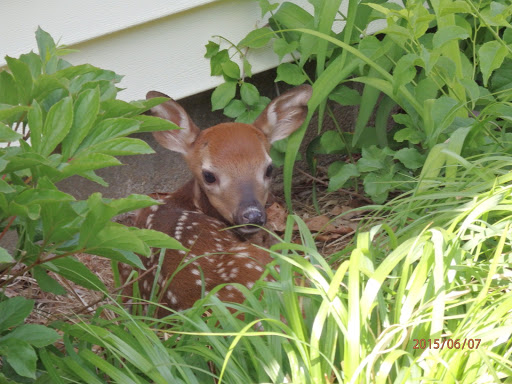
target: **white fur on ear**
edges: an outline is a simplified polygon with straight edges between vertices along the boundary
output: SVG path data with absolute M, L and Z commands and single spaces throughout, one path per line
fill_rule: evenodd
M 151 109 L 151 114 L 158 117 L 168 120 L 182 128 L 178 130 L 160 131 L 153 132 L 153 135 L 160 145 L 170 150 L 184 154 L 186 154 L 190 146 L 195 140 L 200 131 L 199 129 L 191 119 L 183 108 L 183 107 L 173 100 L 169 100 L 152 108 Z M 146 98 L 148 99 L 156 97 L 169 97 L 166 95 L 156 91 L 152 91 L 147 94 Z
M 286 92 L 272 101 L 255 121 L 253 125 L 263 131 L 271 143 L 287 137 L 301 126 L 305 119 L 308 111 L 307 104 L 312 94 L 312 87 L 309 85 L 302 85 Z

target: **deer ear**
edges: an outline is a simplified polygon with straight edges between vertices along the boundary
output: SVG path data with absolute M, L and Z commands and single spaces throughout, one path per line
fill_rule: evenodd
M 200 131 L 183 108 L 178 103 L 171 99 L 150 109 L 152 115 L 168 120 L 178 125 L 181 129 L 152 132 L 159 144 L 168 149 L 179 153 L 186 154 L 192 144 L 196 139 Z M 169 97 L 166 95 L 156 91 L 149 91 L 145 99 L 149 99 L 157 97 Z
M 304 85 L 291 89 L 275 99 L 270 103 L 256 120 L 253 125 L 263 131 L 270 143 L 287 137 L 301 126 L 305 119 L 308 111 L 307 104 L 312 94 L 312 87 L 309 85 Z

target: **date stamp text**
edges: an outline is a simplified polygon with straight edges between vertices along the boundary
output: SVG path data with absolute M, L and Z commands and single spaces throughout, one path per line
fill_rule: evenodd
M 455 339 L 448 338 L 444 339 L 413 339 L 414 344 L 412 349 L 461 349 L 459 350 L 470 349 L 468 350 L 478 349 L 481 341 L 481 339 L 463 338 L 465 339 Z

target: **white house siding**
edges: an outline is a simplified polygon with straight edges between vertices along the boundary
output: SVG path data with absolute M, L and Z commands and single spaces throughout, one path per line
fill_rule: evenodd
M 34 31 L 40 26 L 61 43 L 81 51 L 70 55 L 66 58 L 74 64 L 88 63 L 114 71 L 125 76 L 120 86 L 126 89 L 118 95 L 123 99 L 130 100 L 144 98 L 146 92 L 153 89 L 162 91 L 177 99 L 213 88 L 221 82 L 222 78 L 211 78 L 209 71 L 209 61 L 203 58 L 205 50 L 204 46 L 213 35 L 220 35 L 236 43 L 254 28 L 265 25 L 257 2 L 249 0 L 91 0 L 2 0 L 0 10 L 0 67 L 5 65 L 4 55 L 15 57 L 36 48 Z M 253 72 L 257 73 L 277 65 L 276 58 L 269 47 L 252 52 L 250 60 L 253 64 Z M 311 12 L 311 5 L 305 0 L 299 3 Z

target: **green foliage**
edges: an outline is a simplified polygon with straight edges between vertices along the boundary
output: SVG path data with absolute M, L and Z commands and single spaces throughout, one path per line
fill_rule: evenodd
M 129 228 L 111 221 L 113 217 L 121 213 L 152 205 L 157 202 L 146 196 L 133 195 L 117 200 L 103 198 L 97 192 L 82 202 L 58 189 L 55 183 L 75 175 L 84 177 L 103 185 L 107 183 L 94 172 L 98 169 L 122 164 L 113 156 L 144 154 L 153 152 L 145 142 L 127 136 L 136 132 L 169 129 L 169 122 L 137 115 L 166 99 L 163 98 L 129 103 L 116 99 L 120 77 L 113 72 L 87 65 L 73 66 L 60 57 L 67 50 L 56 46 L 51 36 L 39 28 L 36 35 L 40 55 L 31 52 L 16 58 L 6 57 L 8 68 L 0 73 L 0 142 L 6 143 L 0 150 L 0 238 L 9 230 L 16 230 L 19 238 L 15 253 L 11 254 L 4 248 L 0 248 L 2 267 L 0 287 L 4 287 L 18 276 L 30 271 L 43 291 L 59 294 L 66 293 L 65 289 L 47 273 L 51 271 L 89 289 L 107 291 L 99 278 L 71 255 L 86 252 L 141 267 L 141 262 L 136 254 L 148 256 L 152 247 L 180 247 L 175 240 L 159 232 Z M 0 299 L 0 353 L 3 357 L 4 375 L 13 379 L 17 377 L 36 378 L 37 355 L 34 348 L 41 348 L 53 343 L 57 337 L 54 331 L 39 325 L 19 325 L 32 312 L 33 302 L 15 297 Z
M 476 187 L 460 194 L 460 184 L 444 184 L 442 192 L 431 191 L 421 200 L 411 197 L 400 199 L 401 205 L 411 207 L 391 214 L 389 224 L 379 224 L 358 233 L 353 245 L 328 261 L 316 249 L 315 240 L 301 219 L 289 216 L 284 242 L 273 247 L 271 253 L 276 261 L 267 270 L 275 280 L 269 282 L 259 281 L 252 290 L 239 286 L 247 298 L 245 304 L 222 303 L 216 298 L 214 290 L 192 308 L 159 320 L 130 316 L 121 309 L 108 306 L 120 316 L 114 321 L 102 319 L 99 315 L 86 324 L 62 325 L 68 357 L 62 359 L 54 352 L 49 353 L 49 359 L 60 376 L 80 382 L 201 383 L 217 379 L 220 383 L 261 382 L 281 383 L 350 382 L 368 383 L 436 381 L 473 383 L 484 377 L 490 382 L 499 382 L 512 375 L 511 352 L 512 281 L 508 277 L 511 251 L 512 199 L 511 174 L 503 172 L 503 166 L 511 167 L 510 159 L 485 161 L 472 163 L 476 167 L 485 167 L 487 178 L 496 178 L 491 186 L 476 176 L 470 182 Z M 299 228 L 303 245 L 293 244 L 291 240 L 294 225 Z M 426 215 L 405 224 L 398 224 L 406 215 Z
M 359 112 L 352 137 L 344 137 L 340 130 L 325 133 L 339 135 L 333 142 L 314 140 L 308 148 L 309 163 L 315 173 L 316 158 L 326 153 L 344 153 L 363 152 L 362 162 L 371 145 L 376 145 L 383 150 L 387 147 L 405 150 L 392 160 L 399 174 L 403 164 L 410 171 L 407 177 L 419 175 L 425 158 L 434 147 L 460 135 L 460 129 L 469 129 L 456 155 L 469 156 L 484 153 L 489 145 L 510 148 L 510 108 L 508 104 L 511 97 L 510 73 L 512 32 L 510 23 L 511 6 L 502 0 L 477 3 L 447 0 L 427 2 L 427 7 L 420 0 L 406 1 L 404 7 L 388 1 L 349 1 L 347 13 L 342 15 L 347 24 L 341 33 L 335 34 L 333 28 L 340 1 L 312 2 L 315 14 L 311 14 L 290 1 L 271 9 L 268 2 L 261 3 L 263 14 L 270 12 L 269 28 L 262 28 L 249 33 L 238 45 L 231 44 L 227 49 L 214 48 L 217 56 L 226 60 L 238 54 L 245 64 L 247 49 L 260 48 L 264 43 L 271 44 L 282 62 L 277 68 L 277 81 L 296 86 L 310 79 L 304 68 L 305 63 L 312 60 L 316 67 L 308 121 L 317 108 L 320 114 L 319 133 L 325 112 L 331 114 L 327 99 L 343 105 L 359 105 Z M 375 188 L 374 177 L 365 171 L 352 172 L 348 179 L 334 171 L 329 173 L 331 189 L 342 187 L 354 177 L 360 178 L 368 194 L 377 202 L 383 202 L 389 190 L 398 189 L 397 175 L 384 176 L 382 188 Z M 293 164 L 304 133 L 304 128 L 290 138 L 286 152 L 284 177 L 288 203 Z M 253 114 L 243 114 L 252 107 L 243 99 L 233 100 L 224 111 L 230 117 L 245 116 L 240 121 L 249 122 Z M 378 37 L 366 33 L 370 23 L 380 18 L 388 25 L 378 32 Z M 393 117 L 397 125 L 390 132 L 387 122 L 388 115 L 399 106 L 401 111 Z M 364 84 L 362 94 L 345 86 L 348 80 Z M 214 93 L 212 104 L 219 105 L 220 95 Z M 231 88 L 228 96 L 232 100 L 237 93 Z M 215 72 L 211 74 L 229 76 L 227 71 Z M 374 127 L 368 124 L 373 114 L 375 118 Z M 246 80 L 242 74 L 237 83 L 244 84 Z M 207 57 L 211 57 L 211 45 L 210 41 Z

